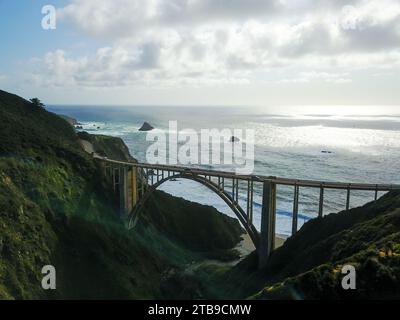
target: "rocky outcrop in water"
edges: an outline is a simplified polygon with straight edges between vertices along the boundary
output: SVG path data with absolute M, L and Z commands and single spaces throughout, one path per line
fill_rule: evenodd
M 151 126 L 148 122 L 144 122 L 140 129 L 138 130 L 141 131 L 150 131 L 154 129 L 155 128 Z

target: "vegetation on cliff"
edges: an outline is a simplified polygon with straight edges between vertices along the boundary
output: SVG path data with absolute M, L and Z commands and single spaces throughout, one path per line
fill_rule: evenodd
M 131 156 L 128 148 L 125 144 L 121 138 L 107 136 L 105 135 L 97 135 L 89 134 L 86 132 L 78 132 L 77 134 L 80 139 L 84 141 L 87 141 L 92 144 L 95 153 L 101 156 L 106 156 L 111 159 L 123 161 L 134 160 Z
M 230 279 L 231 286 L 224 286 L 229 296 L 234 297 L 248 297 L 254 299 L 385 299 L 390 298 L 395 299 L 400 297 L 400 192 L 390 192 L 378 200 L 360 207 L 312 220 L 306 223 L 296 235 L 288 239 L 282 247 L 273 252 L 268 264 L 263 270 L 257 270 L 257 257 L 254 253 L 234 268 L 226 272 L 217 280 L 224 284 L 226 279 Z M 341 283 L 343 276 L 341 270 L 344 265 L 353 265 L 356 270 L 356 290 L 343 290 Z
M 75 126 L 79 124 L 79 123 L 76 119 L 66 115 L 59 114 L 60 118 L 61 117 L 69 123 L 70 125 Z
M 219 241 L 221 235 L 236 234 L 232 238 L 238 240 L 242 230 L 237 227 L 237 222 L 209 212 L 208 208 L 186 202 L 161 193 L 156 194 L 147 215 L 134 231 L 127 231 L 117 218 L 117 200 L 103 180 L 101 171 L 89 154 L 83 151 L 80 141 L 72 126 L 63 119 L 16 96 L 0 91 L 0 218 L 0 299 L 83 298 L 146 298 L 201 297 L 197 284 L 189 279 L 184 284 L 172 280 L 175 274 L 180 274 L 187 264 L 203 259 L 204 251 L 228 249 L 227 240 Z M 185 228 L 207 228 L 207 233 L 199 233 L 190 245 L 184 245 L 187 239 L 178 234 L 173 237 L 159 225 L 155 226 L 153 222 L 166 212 L 166 207 L 155 201 L 168 201 L 173 209 L 169 214 L 177 224 L 190 208 L 203 217 L 197 226 L 185 223 Z M 117 154 L 127 156 L 127 148 L 117 139 L 96 136 L 90 137 L 98 149 L 111 157 Z M 44 291 L 41 287 L 42 267 L 49 264 L 54 265 L 57 271 L 57 291 Z M 210 238 L 215 240 L 213 247 L 206 245 Z M 227 226 L 225 234 L 222 226 Z M 236 245 L 233 240 L 229 244 Z
M 161 232 L 181 245 L 195 252 L 203 252 L 207 255 L 223 257 L 224 250 L 229 250 L 235 247 L 241 240 L 241 235 L 245 232 L 236 219 L 233 219 L 219 212 L 213 207 L 200 205 L 200 204 L 173 197 L 163 192 L 155 192 L 151 198 L 142 215 L 143 223 L 151 224 Z M 185 214 L 176 214 L 180 212 Z

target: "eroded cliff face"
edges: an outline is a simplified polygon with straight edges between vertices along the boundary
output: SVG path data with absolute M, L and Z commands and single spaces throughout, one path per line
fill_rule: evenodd
M 66 115 L 58 115 L 62 118 L 67 121 L 70 125 L 75 126 L 79 124 L 79 122 L 74 118 L 70 117 Z
M 121 138 L 114 137 L 103 135 L 99 135 L 89 134 L 86 132 L 79 132 L 77 134 L 81 142 L 88 142 L 90 145 L 90 150 L 85 150 L 89 153 L 95 152 L 94 153 L 100 156 L 105 156 L 111 159 L 122 161 L 136 160 L 130 155 L 129 150 Z
M 83 150 L 78 136 L 66 121 L 55 115 L 33 105 L 19 97 L 0 91 L 0 179 L 0 298 L 7 299 L 76 298 L 109 298 L 134 299 L 171 298 L 175 297 L 198 298 L 205 297 L 200 282 L 195 276 L 184 276 L 186 267 L 195 261 L 202 261 L 210 252 L 230 250 L 239 241 L 242 230 L 236 221 L 220 214 L 212 209 L 158 192 L 149 203 L 145 217 L 134 231 L 127 231 L 118 218 L 117 201 L 102 176 L 102 172 L 90 155 Z M 99 151 L 110 157 L 130 157 L 128 149 L 120 139 L 102 136 L 90 137 Z M 45 291 L 41 288 L 42 266 L 54 265 L 57 271 L 57 290 Z M 203 217 L 202 222 L 207 232 L 199 233 L 188 242 L 186 233 L 172 233 L 179 230 L 196 233 L 199 227 L 184 219 L 188 210 Z M 165 219 L 165 213 L 174 223 L 176 230 L 167 229 L 165 224 L 153 223 Z M 221 238 L 229 234 L 230 240 Z M 213 246 L 210 245 L 210 239 L 214 239 Z

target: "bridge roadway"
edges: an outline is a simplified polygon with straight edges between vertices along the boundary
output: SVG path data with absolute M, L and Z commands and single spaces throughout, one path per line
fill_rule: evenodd
M 94 155 L 95 159 L 103 165 L 106 175 L 110 178 L 114 191 L 119 193 L 121 216 L 126 221 L 129 228 L 134 228 L 146 202 L 151 195 L 159 186 L 167 181 L 174 181 L 178 179 L 189 179 L 202 184 L 217 194 L 232 210 L 248 233 L 256 248 L 259 256 L 259 266 L 263 268 L 275 247 L 276 202 L 278 185 L 292 186 L 294 191 L 293 196 L 292 235 L 298 231 L 298 215 L 300 188 L 319 188 L 318 218 L 323 217 L 324 201 L 324 193 L 325 189 L 346 190 L 346 210 L 350 208 L 351 191 L 370 191 L 374 193 L 374 200 L 377 200 L 379 192 L 386 192 L 394 190 L 400 190 L 400 184 L 381 184 L 349 183 L 281 178 L 273 176 L 253 175 L 240 175 L 230 172 L 178 166 L 140 163 L 133 161 L 120 161 Z M 260 233 L 253 224 L 253 200 L 255 185 L 260 185 L 263 191 L 262 196 L 261 224 Z M 245 207 L 239 203 L 239 191 L 246 191 Z

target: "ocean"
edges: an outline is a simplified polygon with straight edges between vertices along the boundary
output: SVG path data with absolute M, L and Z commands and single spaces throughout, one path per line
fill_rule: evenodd
M 255 135 L 254 174 L 301 179 L 311 179 L 328 181 L 370 183 L 400 183 L 400 112 L 400 107 L 343 106 L 339 107 L 276 107 L 262 108 L 240 107 L 211 107 L 101 106 L 49 106 L 48 110 L 75 118 L 83 125 L 83 130 L 90 133 L 110 135 L 122 138 L 129 148 L 132 155 L 142 162 L 146 162 L 146 152 L 152 142 L 146 141 L 146 132 L 137 131 L 145 120 L 158 130 L 168 130 L 169 121 L 177 121 L 179 130 L 193 129 L 198 132 L 202 129 L 254 129 Z M 160 189 L 174 195 L 193 201 L 213 206 L 229 216 L 234 216 L 229 207 L 215 194 L 196 182 L 184 180 L 166 182 Z M 278 187 L 276 233 L 288 237 L 291 233 L 291 221 L 293 201 L 293 187 Z M 299 211 L 299 227 L 308 220 L 317 216 L 319 190 L 302 188 L 300 196 Z M 345 209 L 346 191 L 327 190 L 325 194 L 324 215 Z M 374 192 L 352 192 L 351 207 L 359 206 L 374 199 Z M 259 229 L 261 206 L 261 188 L 257 188 L 254 198 L 254 223 Z M 234 166 L 224 165 L 207 165 L 208 169 L 225 170 L 233 170 Z M 240 200 L 243 204 L 246 193 L 244 189 L 240 192 Z

